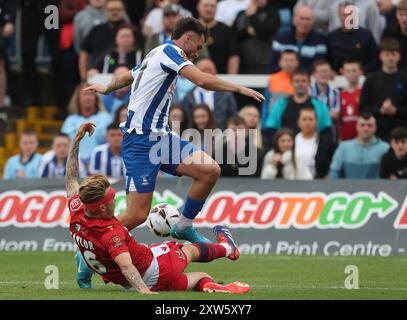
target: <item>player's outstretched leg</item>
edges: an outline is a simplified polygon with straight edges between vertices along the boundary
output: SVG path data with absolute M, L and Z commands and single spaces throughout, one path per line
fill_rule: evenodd
M 79 287 L 83 289 L 92 288 L 91 278 L 92 279 L 93 272 L 88 266 L 84 260 L 82 255 L 79 250 L 75 255 L 75 259 L 77 267 L 77 271 L 76 280 Z
M 196 151 L 183 160 L 176 170 L 177 174 L 188 176 L 193 178 L 193 182 L 189 190 L 188 196 L 185 202 L 184 209 L 180 218 L 176 225 L 171 228 L 171 236 L 177 239 L 187 240 L 193 243 L 200 242 L 211 243 L 211 241 L 198 233 L 192 226 L 194 218 L 199 214 L 208 196 L 216 182 L 220 174 L 220 169 L 218 164 L 208 155 L 202 151 Z
M 236 246 L 230 233 L 226 228 L 221 227 L 222 229 L 217 228 L 218 226 L 216 227 L 216 233 L 214 229 L 214 231 L 218 238 L 218 244 L 212 243 L 199 242 L 187 245 L 184 245 L 182 249 L 186 255 L 188 263 L 193 262 L 202 262 L 200 263 L 210 262 L 216 259 L 226 257 L 232 260 L 237 260 L 240 255 L 237 246 Z
M 186 273 L 181 276 L 180 279 L 182 282 L 186 282 L 184 279 L 187 279 L 187 285 L 182 285 L 187 287 L 186 291 L 187 290 L 192 290 L 200 292 L 207 292 L 211 293 L 215 292 L 224 293 L 238 294 L 242 294 L 246 293 L 250 291 L 250 286 L 246 283 L 236 281 L 225 285 L 216 283 L 211 276 L 205 273 L 199 272 L 189 272 L 191 273 Z
M 240 256 L 240 254 L 238 248 L 235 243 L 231 233 L 227 228 L 220 226 L 214 226 L 213 231 L 217 240 L 219 244 L 228 244 L 230 247 L 230 252 L 227 257 L 231 260 L 237 260 Z

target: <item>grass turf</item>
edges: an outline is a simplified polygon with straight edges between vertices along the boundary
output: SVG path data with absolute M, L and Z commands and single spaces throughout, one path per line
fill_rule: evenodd
M 219 260 L 205 264 L 194 263 L 188 267 L 187 271 L 203 271 L 209 273 L 218 281 L 229 282 L 237 280 L 248 282 L 252 287 L 252 291 L 245 295 L 214 294 L 191 292 L 163 292 L 157 295 L 139 295 L 135 293 L 123 291 L 122 287 L 111 285 L 105 285 L 97 275 L 93 277 L 93 289 L 84 290 L 78 289 L 75 280 L 75 266 L 73 253 L 46 253 L 38 252 L 16 253 L 0 252 L 0 299 L 79 299 L 83 300 L 146 299 L 208 300 L 227 299 L 344 299 L 407 299 L 407 275 L 406 271 L 407 258 L 398 256 L 384 258 L 378 257 L 324 257 L 262 256 L 242 256 L 239 261 Z M 359 269 L 359 290 L 348 290 L 344 288 L 344 282 L 346 277 L 345 270 L 346 265 L 356 265 Z M 59 290 L 47 290 L 44 286 L 44 280 L 49 275 L 44 272 L 46 265 L 56 265 L 59 270 Z

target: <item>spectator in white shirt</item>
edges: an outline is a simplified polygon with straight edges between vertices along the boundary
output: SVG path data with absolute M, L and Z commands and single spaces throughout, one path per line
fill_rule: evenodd
M 295 143 L 296 147 L 295 152 L 296 156 L 303 160 L 314 178 L 325 178 L 329 174 L 330 164 L 335 149 L 335 145 L 330 139 L 323 135 L 319 135 L 317 129 L 317 119 L 315 111 L 313 108 L 305 108 L 300 111 L 298 122 L 298 126 L 301 131 L 295 136 Z
M 292 130 L 287 128 L 283 128 L 278 130 L 275 136 L 273 150 L 269 151 L 265 156 L 261 175 L 261 179 L 269 179 L 308 180 L 312 180 L 312 174 L 301 157 L 296 156 L 295 136 Z

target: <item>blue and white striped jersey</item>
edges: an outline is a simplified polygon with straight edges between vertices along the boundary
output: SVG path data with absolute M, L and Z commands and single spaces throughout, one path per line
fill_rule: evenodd
M 44 154 L 41 160 L 39 167 L 39 177 L 44 178 L 64 178 L 66 174 L 66 164 L 67 160 L 66 158 L 63 164 L 58 165 L 56 156 L 54 151 L 51 150 Z M 79 170 L 78 174 L 80 178 L 86 178 L 87 174 L 86 168 L 83 162 L 79 158 Z
M 156 132 L 169 132 L 168 121 L 168 113 L 172 98 L 175 90 L 177 78 L 181 69 L 186 66 L 193 64 L 187 58 L 184 52 L 171 41 L 169 40 L 149 52 L 140 65 L 136 66 L 132 71 L 133 78 L 134 80 L 131 87 L 131 94 L 128 109 L 128 118 L 126 122 L 121 124 L 122 129 L 128 132 L 136 131 L 137 134 Z
M 106 143 L 95 148 L 92 153 L 91 157 L 89 170 L 91 174 L 103 174 L 110 178 L 125 178 L 125 169 L 122 157 L 114 155 L 111 151 L 108 144 Z

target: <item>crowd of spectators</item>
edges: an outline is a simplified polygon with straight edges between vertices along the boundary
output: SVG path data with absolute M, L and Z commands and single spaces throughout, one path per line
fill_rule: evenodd
M 266 179 L 324 179 L 353 178 L 368 179 L 381 178 L 392 179 L 407 178 L 407 0 L 305 0 L 289 1 L 267 0 L 148 0 L 144 1 L 116 0 L 0 0 L 0 121 L 6 121 L 7 47 L 16 30 L 16 11 L 21 10 L 22 65 L 28 104 L 39 104 L 39 89 L 35 59 L 39 36 L 43 34 L 47 40 L 58 105 L 66 114 L 61 132 L 55 136 L 50 151 L 43 155 L 37 154 L 38 142 L 35 131 L 25 130 L 20 137 L 20 154 L 9 159 L 4 170 L 4 179 L 38 177 L 51 178 L 64 176 L 69 144 L 81 124 L 86 121 L 96 122 L 97 128 L 94 137 L 81 140 L 80 176 L 99 173 L 118 179 L 126 177 L 120 153 L 121 135 L 119 123 L 126 120 L 130 86 L 104 96 L 82 91 L 90 77 L 100 74 L 111 74 L 116 77 L 138 65 L 151 49 L 168 41 L 179 17 L 194 16 L 207 25 L 210 34 L 195 63 L 200 70 L 212 74 L 264 74 L 269 78 L 264 93 L 266 99 L 261 105 L 240 103 L 232 93 L 214 92 L 200 88 L 183 78 L 179 79 L 169 114 L 169 124 L 179 136 L 192 128 L 201 133 L 201 139 L 195 143 L 206 152 L 214 152 L 217 145 L 224 159 L 233 154 L 234 164 L 221 163 L 221 176 L 239 176 L 239 168 L 246 166 L 240 154 L 255 153 L 256 169 L 252 175 Z M 44 7 L 55 4 L 59 9 L 59 30 L 48 30 L 37 21 L 44 21 Z M 206 139 L 204 133 L 208 129 L 226 130 L 227 134 Z M 343 86 L 336 85 L 334 81 L 339 75 L 346 79 Z M 244 129 L 245 135 L 238 134 L 238 129 Z

